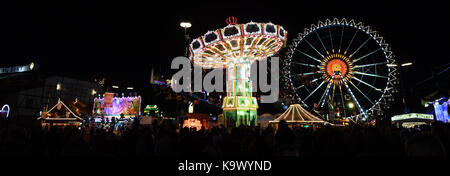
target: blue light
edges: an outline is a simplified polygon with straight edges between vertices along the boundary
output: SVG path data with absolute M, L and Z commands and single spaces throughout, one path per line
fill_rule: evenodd
M 446 123 L 449 117 L 448 114 L 448 103 L 446 102 L 442 103 L 442 105 L 438 103 L 440 102 L 435 102 L 434 106 L 436 118 L 436 121 L 441 121 L 445 123 L 445 121 Z

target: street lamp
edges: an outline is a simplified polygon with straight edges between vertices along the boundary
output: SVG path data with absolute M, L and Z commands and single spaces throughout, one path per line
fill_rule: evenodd
M 112 86 L 112 88 L 118 89 L 120 87 L 118 86 Z
M 180 24 L 180 26 L 184 28 L 184 32 L 186 44 L 188 44 L 190 39 L 188 34 L 187 33 L 187 28 L 189 28 L 193 25 L 190 22 L 186 21 L 182 21 Z M 186 47 L 185 53 L 186 57 L 188 53 L 188 47 Z
M 181 22 L 180 25 L 182 27 L 186 29 L 186 28 L 190 28 L 192 26 L 190 22 Z
M 184 29 L 186 40 L 189 40 L 189 38 L 187 34 L 187 28 L 189 28 L 193 25 L 189 22 L 182 22 L 181 21 L 180 26 L 184 28 Z
M 410 62 L 408 62 L 406 63 L 401 64 L 402 67 L 407 66 L 409 66 L 413 64 Z

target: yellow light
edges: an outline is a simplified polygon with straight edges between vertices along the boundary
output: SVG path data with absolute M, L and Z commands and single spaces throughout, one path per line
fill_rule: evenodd
M 29 65 L 30 70 L 33 70 L 34 66 L 34 62 L 31 62 L 30 67 Z
M 180 25 L 181 27 L 186 28 L 190 28 L 192 26 L 190 22 L 181 22 Z
M 353 103 L 349 103 L 348 105 L 351 110 L 354 106 L 354 104 Z

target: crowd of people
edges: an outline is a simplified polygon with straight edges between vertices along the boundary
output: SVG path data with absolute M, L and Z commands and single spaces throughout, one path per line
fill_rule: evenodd
M 150 126 L 144 127 L 133 125 L 115 130 L 101 128 L 69 127 L 52 127 L 48 129 L 43 129 L 38 126 L 34 128 L 25 128 L 9 124 L 2 124 L 0 131 L 0 156 L 139 156 L 210 156 L 214 157 L 229 156 L 446 156 L 450 146 L 449 125 L 437 122 L 432 125 L 413 129 L 367 127 L 356 125 L 345 127 L 324 126 L 320 128 L 289 128 L 284 121 L 280 122 L 278 129 L 271 127 L 264 128 L 243 126 L 232 128 L 226 128 L 222 126 L 213 127 L 207 130 L 203 128 L 199 130 L 180 127 L 171 121 L 164 121 L 159 123 L 155 122 Z

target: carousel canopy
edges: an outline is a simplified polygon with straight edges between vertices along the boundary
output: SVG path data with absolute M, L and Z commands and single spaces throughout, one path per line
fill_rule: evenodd
M 292 104 L 287 110 L 276 119 L 270 122 L 279 122 L 282 120 L 284 120 L 289 123 L 289 122 L 302 123 L 326 123 L 323 120 L 316 116 L 315 116 L 303 108 L 298 104 Z
M 271 23 L 261 23 L 251 22 L 244 24 L 237 24 L 237 20 L 234 16 L 227 20 L 228 25 L 226 27 L 207 32 L 206 34 L 193 40 L 189 47 L 190 51 L 190 59 L 196 64 L 206 68 L 225 68 L 230 63 L 236 64 L 248 61 L 260 60 L 273 55 L 285 45 L 287 33 L 282 26 Z

